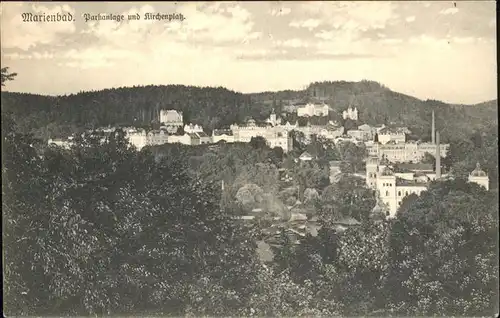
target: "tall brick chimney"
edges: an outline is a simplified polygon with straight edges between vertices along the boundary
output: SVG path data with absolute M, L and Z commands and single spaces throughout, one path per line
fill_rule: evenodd
M 436 179 L 442 178 L 441 177 L 441 167 L 440 144 L 440 140 L 439 131 L 437 131 L 436 134 L 436 152 L 435 156 L 436 162 Z
M 432 124 L 431 133 L 431 140 L 432 144 L 435 144 L 436 140 L 435 142 L 435 114 L 433 109 L 432 114 L 432 122 L 431 126 Z

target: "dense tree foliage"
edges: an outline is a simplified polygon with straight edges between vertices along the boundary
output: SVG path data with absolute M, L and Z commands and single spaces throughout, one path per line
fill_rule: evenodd
M 387 284 L 391 310 L 398 314 L 423 316 L 440 315 L 483 316 L 498 312 L 498 192 L 487 192 L 475 184 L 469 184 L 462 181 L 447 181 L 435 184 L 409 207 L 400 211 L 398 218 L 392 228 L 390 254 L 390 269 Z
M 319 210 L 325 221 L 330 221 L 347 217 L 352 217 L 359 221 L 366 221 L 370 218 L 371 212 L 376 202 L 376 199 L 374 191 L 366 187 L 366 184 L 364 180 L 358 177 L 347 174 L 341 176 L 339 181 L 325 188 L 321 195 L 321 198 Z
M 366 148 L 363 143 L 357 145 L 351 142 L 340 142 L 337 147 L 340 157 L 344 163 L 340 167 L 343 173 L 357 173 L 361 172 L 365 170 L 365 160 L 368 153 Z
M 221 211 L 218 204 L 220 189 L 211 182 L 202 182 L 188 175 L 187 165 L 180 159 L 156 162 L 150 152 L 137 153 L 130 150 L 119 131 L 102 143 L 102 136 L 86 135 L 69 151 L 50 149 L 40 156 L 31 145 L 34 141 L 28 136 L 7 133 L 4 138 L 4 153 L 10 155 L 4 161 L 3 169 L 4 247 L 6 263 L 6 311 L 12 314 L 51 314 L 55 312 L 75 315 L 144 312 L 162 312 L 168 309 L 168 314 L 185 314 L 197 301 L 192 299 L 194 286 L 206 280 L 211 281 L 228 293 L 235 293 L 242 297 L 251 284 L 252 275 L 233 272 L 241 269 L 250 270 L 255 263 L 254 246 L 246 232 Z M 230 302 L 223 301 L 225 307 L 201 306 L 196 308 L 199 313 L 214 315 L 222 314 L 216 310 L 229 310 Z

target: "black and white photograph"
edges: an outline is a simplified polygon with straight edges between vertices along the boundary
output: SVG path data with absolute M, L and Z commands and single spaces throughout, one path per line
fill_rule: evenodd
M 0 8 L 2 173 L 3 316 L 8 317 L 497 317 L 499 312 L 499 245 L 497 27 L 495 1 L 233 1 L 127 2 L 1 1 Z

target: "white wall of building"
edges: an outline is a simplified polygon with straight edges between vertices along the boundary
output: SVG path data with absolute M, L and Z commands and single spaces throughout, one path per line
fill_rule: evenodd
M 358 120 L 358 112 L 357 108 L 352 109 L 354 108 L 349 107 L 347 110 L 344 110 L 342 115 L 344 120 L 349 119 L 356 121 Z
M 305 105 L 305 106 L 297 108 L 297 115 L 300 117 L 308 117 L 319 116 L 323 117 L 329 115 L 329 106 L 325 104 L 315 104 L 309 103 Z
M 436 145 L 431 143 L 420 143 L 410 142 L 395 144 L 380 144 L 373 142 L 365 142 L 368 152 L 370 156 L 376 156 L 380 158 L 384 157 L 391 162 L 419 162 L 424 157 L 425 153 L 435 154 L 436 150 Z M 441 157 L 446 157 L 449 149 L 449 144 L 441 144 L 440 149 Z
M 189 125 L 185 125 L 184 128 L 183 127 L 185 133 L 192 133 L 203 132 L 203 127 L 199 125 L 187 124 Z

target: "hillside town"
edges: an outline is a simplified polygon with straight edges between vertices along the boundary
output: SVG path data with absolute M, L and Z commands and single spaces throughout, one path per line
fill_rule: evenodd
M 435 111 L 432 112 L 431 125 L 431 142 L 406 140 L 411 131 L 405 127 L 372 126 L 360 123 L 357 128 L 346 131 L 339 123 L 329 120 L 327 125 L 312 125 L 300 126 L 296 123 L 285 122 L 273 111 L 264 122 L 258 123 L 250 117 L 244 124 L 232 124 L 229 128 L 215 129 L 209 136 L 200 125 L 190 123 L 184 124 L 183 112 L 176 110 L 160 110 L 160 129 L 148 131 L 131 127 L 123 128 L 130 143 L 138 150 L 148 146 L 158 146 L 166 144 L 180 144 L 192 146 L 222 143 L 249 143 L 253 138 L 262 137 L 270 148 L 280 147 L 285 154 L 293 149 L 292 131 L 304 133 L 306 143 L 316 135 L 332 141 L 336 144 L 350 142 L 357 145 L 363 143 L 367 150 L 365 161 L 365 173 L 355 174 L 366 180 L 367 186 L 375 190 L 380 200 L 374 208 L 379 209 L 389 218 L 394 218 L 405 197 L 425 191 L 431 181 L 449 178 L 453 178 L 453 174 L 441 172 L 441 158 L 446 157 L 450 144 L 440 144 L 439 132 L 435 126 Z M 288 112 L 295 112 L 298 116 L 307 118 L 315 116 L 328 117 L 331 107 L 324 103 L 308 103 L 286 108 Z M 470 173 L 468 181 L 476 183 L 489 190 L 489 178 L 479 165 Z M 358 121 L 358 109 L 350 107 L 342 112 L 343 118 Z M 67 148 L 71 147 L 73 137 L 66 140 L 50 139 L 48 143 Z M 428 153 L 436 158 L 436 165 L 419 163 Z M 331 162 L 330 173 L 332 179 L 339 173 L 338 164 Z M 315 158 L 305 151 L 299 156 L 298 161 L 309 161 Z M 115 126 L 96 130 L 106 133 L 114 132 Z M 398 170 L 393 170 L 396 165 Z M 305 216 L 295 216 L 300 218 Z

